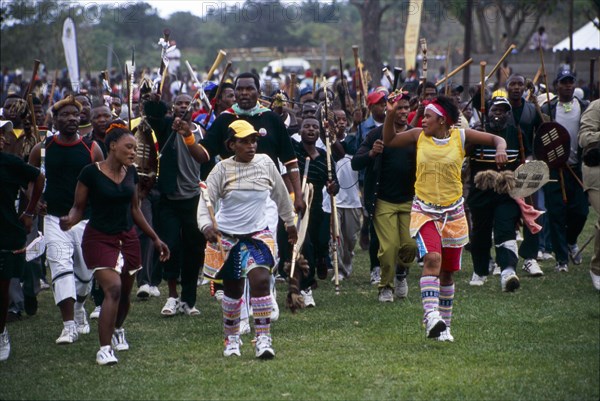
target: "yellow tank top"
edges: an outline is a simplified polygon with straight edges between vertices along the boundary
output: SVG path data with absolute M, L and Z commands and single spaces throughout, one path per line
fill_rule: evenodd
M 428 137 L 422 131 L 417 142 L 417 164 L 415 188 L 415 194 L 421 200 L 434 205 L 447 206 L 459 200 L 462 194 L 461 170 L 465 153 L 459 129 L 453 128 L 450 132 L 450 137 L 447 143 L 441 144 L 435 143 L 432 137 Z

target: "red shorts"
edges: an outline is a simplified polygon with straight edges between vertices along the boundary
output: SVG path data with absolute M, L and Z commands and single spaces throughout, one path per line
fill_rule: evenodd
M 124 263 L 122 271 L 130 271 L 139 269 L 141 265 L 141 250 L 139 240 L 134 226 L 129 231 L 116 234 L 105 234 L 93 228 L 88 224 L 86 227 L 83 235 L 82 246 L 83 257 L 88 269 L 92 270 L 100 267 L 105 268 L 116 268 L 119 253 L 123 254 Z
M 427 253 L 438 253 L 442 255 L 441 269 L 452 272 L 461 270 L 461 258 L 463 247 L 455 248 L 442 248 L 441 238 L 433 221 L 427 221 L 420 229 L 416 237 L 416 240 L 420 258 L 424 257 Z

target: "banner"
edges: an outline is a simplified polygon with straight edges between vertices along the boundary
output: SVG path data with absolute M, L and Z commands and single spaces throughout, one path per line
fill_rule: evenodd
M 72 88 L 75 93 L 79 92 L 80 83 L 79 76 L 78 55 L 75 28 L 75 24 L 71 18 L 67 18 L 64 23 L 63 28 L 62 41 L 65 54 L 66 63 Z
M 407 74 L 410 69 L 415 69 L 416 63 L 417 50 L 419 39 L 421 17 L 423 0 L 411 0 L 408 4 L 408 18 L 405 33 L 404 53 L 405 61 L 405 71 Z

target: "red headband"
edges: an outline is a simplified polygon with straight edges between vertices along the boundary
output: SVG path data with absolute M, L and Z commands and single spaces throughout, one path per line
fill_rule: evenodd
M 425 106 L 425 110 L 430 110 L 434 112 L 436 114 L 444 118 L 446 122 L 450 125 L 452 125 L 455 123 L 450 117 L 445 109 L 438 103 L 436 99 L 434 99 L 430 101 L 426 100 L 422 102 L 426 107 Z

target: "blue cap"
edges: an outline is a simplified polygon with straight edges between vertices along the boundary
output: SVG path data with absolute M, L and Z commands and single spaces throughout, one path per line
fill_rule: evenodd
M 566 78 L 572 78 L 574 81 L 576 78 L 576 74 L 569 69 L 563 69 L 559 71 L 556 78 L 556 82 L 558 82 Z
M 312 88 L 309 86 L 305 86 L 300 92 L 300 97 L 304 96 L 305 95 L 313 92 Z

